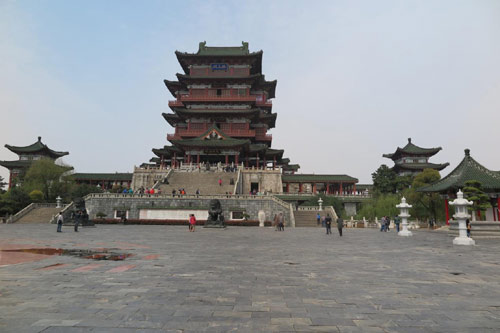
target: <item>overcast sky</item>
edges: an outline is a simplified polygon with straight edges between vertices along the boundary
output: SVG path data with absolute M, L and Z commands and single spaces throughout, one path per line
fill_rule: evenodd
M 272 110 L 278 114 L 276 126 L 272 131 L 274 148 L 285 149 L 285 156 L 301 166 L 301 173 L 348 174 L 367 184 L 371 182 L 371 173 L 383 163 L 394 165 L 381 156 L 405 145 L 409 136 L 419 146 L 444 148 L 430 160 L 436 163 L 452 163 L 440 173 L 445 176 L 462 160 L 464 148 L 470 148 L 473 157 L 488 168 L 500 171 L 500 1 L 254 1 L 42 1 L 22 1 L 0 0 L 0 160 L 14 160 L 18 156 L 3 148 L 4 144 L 22 146 L 34 143 L 39 135 L 51 149 L 71 152 L 62 160 L 74 167 L 76 172 L 132 172 L 134 166 L 148 161 L 153 155 L 151 150 L 167 144 L 166 135 L 174 130 L 162 119 L 161 112 L 170 112 L 167 102 L 173 99 L 163 83 L 163 79 L 173 80 L 181 70 L 173 51 L 196 52 L 200 41 L 206 41 L 208 46 L 237 46 L 247 40 L 251 51 L 263 50 L 263 72 L 268 80 L 279 80 Z M 8 170 L 0 166 L 0 175 L 7 179 Z

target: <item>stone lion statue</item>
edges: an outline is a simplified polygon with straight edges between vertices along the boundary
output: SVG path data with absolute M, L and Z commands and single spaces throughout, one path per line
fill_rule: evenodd
M 209 215 L 205 224 L 205 227 L 211 227 L 224 228 L 226 227 L 223 214 L 222 215 L 222 210 L 220 201 L 216 199 L 212 199 L 209 203 Z

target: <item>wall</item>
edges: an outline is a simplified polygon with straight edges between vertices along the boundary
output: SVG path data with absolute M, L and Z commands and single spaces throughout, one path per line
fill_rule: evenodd
M 202 210 L 207 211 L 211 199 L 216 199 L 220 200 L 224 216 L 226 220 L 230 219 L 231 211 L 243 211 L 249 215 L 248 220 L 258 220 L 258 211 L 263 210 L 266 214 L 266 221 L 271 221 L 276 213 L 283 213 L 288 222 L 293 221 L 290 215 L 291 214 L 290 205 L 270 196 L 258 196 L 240 195 L 226 196 L 222 195 L 218 196 L 194 196 L 172 197 L 171 195 L 121 194 L 104 193 L 102 194 L 91 194 L 85 197 L 86 206 L 90 219 L 95 219 L 98 212 L 106 213 L 107 218 L 113 218 L 115 210 L 129 210 L 128 219 L 141 219 L 140 212 L 143 209 L 145 215 L 154 213 L 145 213 L 147 211 L 160 210 L 171 210 L 182 211 L 187 221 L 189 213 L 200 214 Z M 164 215 L 168 220 L 168 214 L 164 214 Z
M 282 189 L 281 173 L 281 169 L 271 170 L 245 169 L 247 170 L 242 170 L 242 193 L 246 194 L 250 193 L 251 187 L 251 183 L 259 183 L 259 191 L 262 193 L 266 192 L 271 193 L 277 194 L 282 193 L 283 187 Z
M 152 188 L 154 184 L 158 181 L 163 179 L 168 173 L 169 169 L 150 169 L 140 168 L 136 167 L 133 174 L 131 186 L 134 192 L 141 187 L 146 188 Z

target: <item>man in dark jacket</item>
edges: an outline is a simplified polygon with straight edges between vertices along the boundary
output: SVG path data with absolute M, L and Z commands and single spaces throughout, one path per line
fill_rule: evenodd
M 342 231 L 344 223 L 343 219 L 340 217 L 338 217 L 337 222 L 337 226 L 340 237 L 342 237 Z
M 331 227 L 332 219 L 328 213 L 325 219 L 326 230 L 326 234 L 331 234 Z

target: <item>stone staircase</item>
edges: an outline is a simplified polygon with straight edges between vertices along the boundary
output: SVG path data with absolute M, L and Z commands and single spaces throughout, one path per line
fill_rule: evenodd
M 317 221 L 316 214 L 317 216 L 317 211 L 305 211 L 297 210 L 299 211 L 294 211 L 295 221 L 295 226 L 298 227 L 317 227 Z M 323 210 L 320 214 L 321 216 L 326 215 L 324 211 Z
M 16 221 L 15 223 L 50 223 L 52 219 L 58 212 L 62 210 L 62 208 L 50 207 L 36 207 Z
M 178 192 L 179 188 L 184 188 L 187 195 L 194 195 L 197 189 L 199 189 L 201 195 L 208 195 L 233 193 L 235 186 L 234 184 L 237 180 L 238 172 L 219 172 L 215 171 L 205 172 L 194 171 L 190 172 L 180 171 L 172 171 L 168 178 L 168 184 L 161 184 L 157 187 L 162 191 L 163 194 L 170 194 L 174 188 Z M 219 187 L 218 180 L 222 178 L 222 186 Z M 234 181 L 231 185 L 231 178 Z

